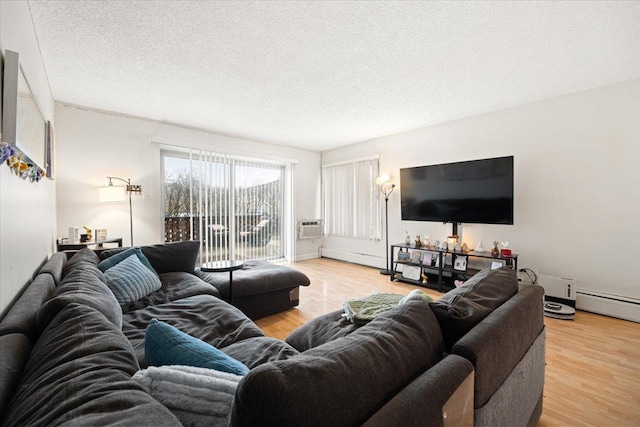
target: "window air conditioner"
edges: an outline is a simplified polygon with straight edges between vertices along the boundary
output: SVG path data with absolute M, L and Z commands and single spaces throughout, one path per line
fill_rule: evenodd
M 323 221 L 320 219 L 315 219 L 313 220 L 302 220 L 298 221 L 298 239 L 313 239 L 322 237 L 323 233 Z

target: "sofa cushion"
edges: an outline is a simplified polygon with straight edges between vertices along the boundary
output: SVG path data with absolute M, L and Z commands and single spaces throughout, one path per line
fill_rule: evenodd
M 42 267 L 39 271 L 39 273 L 46 273 L 51 275 L 55 282 L 56 286 L 61 282 L 63 269 L 67 261 L 67 254 L 63 252 L 55 252 L 50 258 Z
M 164 405 L 186 426 L 227 426 L 227 421 L 237 386 L 242 377 L 235 375 L 210 369 L 192 367 L 188 366 L 163 366 L 161 367 L 153 367 L 140 371 L 134 375 L 133 379 L 142 385 L 152 397 Z
M 198 338 L 224 351 L 224 347 L 241 340 L 254 337 L 264 336 L 262 331 L 238 309 L 214 296 L 206 295 L 198 295 L 132 311 L 123 315 L 123 331 L 134 347 L 139 363 L 143 368 L 147 366 L 144 354 L 144 332 L 151 319 L 155 318 L 169 324 L 190 335 Z
M 232 412 L 230 424 L 240 426 L 269 425 L 304 425 L 316 426 L 361 424 L 378 408 L 425 370 L 439 361 L 444 349 L 442 337 L 437 320 L 425 301 L 413 300 L 391 310 L 346 336 L 329 342 L 288 359 L 263 364 L 251 370 L 239 384 Z
M 38 327 L 37 322 L 37 316 L 41 306 L 44 303 L 51 297 L 55 289 L 55 283 L 53 277 L 49 274 L 38 274 L 32 282 L 27 287 L 23 293 L 13 305 L 9 309 L 7 313 L 0 323 L 0 335 L 15 333 L 19 333 L 24 335 L 29 339 L 32 344 L 36 342 L 41 331 Z
M 104 272 L 110 268 L 125 260 L 131 255 L 136 255 L 145 267 L 146 267 L 152 272 L 157 274 L 142 251 L 139 247 L 132 247 L 134 248 L 129 248 L 110 257 L 99 262 L 98 266 L 100 270 Z
M 63 268 L 62 278 L 64 278 L 70 270 L 75 268 L 79 268 L 83 266 L 90 265 L 96 266 L 99 262 L 99 258 L 94 251 L 88 248 L 84 248 L 74 254 L 66 263 Z
M 23 370 L 29 357 L 32 347 L 30 342 L 25 335 L 18 333 L 13 333 L 0 336 L 0 414 L 4 414 L 4 409 L 13 395 L 16 387 L 18 384 Z
M 176 365 L 182 365 L 212 369 L 237 375 L 245 375 L 249 370 L 245 365 L 205 342 L 189 335 L 170 325 L 153 318 L 146 329 L 145 336 L 145 356 L 149 366 Z
M 158 276 L 143 264 L 135 254 L 131 254 L 130 256 L 105 271 L 105 276 L 107 280 L 107 284 L 114 294 L 117 300 L 120 304 L 124 304 L 138 300 L 160 289 L 162 285 Z
M 302 352 L 333 340 L 347 335 L 358 329 L 362 325 L 357 325 L 349 321 L 343 316 L 345 310 L 337 310 L 318 317 L 317 317 L 294 330 L 286 339 L 286 342 L 299 351 Z
M 495 270 L 483 270 L 475 275 L 461 286 L 448 292 L 435 302 L 429 303 L 439 322 L 443 333 L 447 352 L 463 336 L 494 310 L 518 292 L 518 284 L 515 270 L 505 267 Z
M 93 308 L 73 303 L 63 308 L 43 333 L 33 349 L 12 399 L 5 413 L 4 425 L 57 425 L 65 422 L 80 425 L 90 425 L 118 423 L 122 425 L 179 425 L 178 421 L 167 409 L 152 398 L 131 377 L 139 368 L 131 346 L 116 326 Z
M 142 251 L 155 271 L 159 274 L 171 272 L 187 272 L 192 273 L 195 269 L 200 247 L 200 242 L 196 241 L 182 241 L 170 243 L 145 246 L 140 247 Z M 100 255 L 100 259 L 105 259 L 127 249 L 121 248 L 116 248 L 103 251 Z
M 113 293 L 99 277 L 103 274 L 96 265 L 81 263 L 70 269 L 50 299 L 40 307 L 37 316 L 37 327 L 39 332 L 43 331 L 62 309 L 72 303 L 79 303 L 93 308 L 99 311 L 119 329 L 122 325 L 122 311 Z
M 160 289 L 136 301 L 120 305 L 124 313 L 154 305 L 198 295 L 211 295 L 216 297 L 220 297 L 220 293 L 211 285 L 207 284 L 191 273 L 181 272 L 160 273 L 159 277 L 162 285 Z
M 287 289 L 302 286 L 308 286 L 310 282 L 309 278 L 303 273 L 290 267 L 274 264 L 266 261 L 258 260 L 248 260 L 243 262 L 243 268 L 233 272 L 233 297 L 237 298 L 245 296 L 264 294 L 283 289 Z M 229 273 L 206 273 L 197 269 L 196 273 L 200 278 L 216 287 L 220 292 L 223 297 L 228 299 L 229 295 Z
M 284 360 L 299 354 L 298 351 L 285 342 L 271 337 L 255 337 L 242 340 L 227 346 L 222 349 L 226 354 L 243 363 L 251 369 L 261 364 L 278 360 Z

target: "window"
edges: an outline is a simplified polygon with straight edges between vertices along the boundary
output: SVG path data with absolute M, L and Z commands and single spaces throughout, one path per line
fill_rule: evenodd
M 379 173 L 379 162 L 378 158 L 362 160 L 334 165 L 324 166 L 322 172 L 322 189 L 325 235 L 363 240 L 381 240 L 381 212 L 379 190 L 375 184 L 375 180 Z
M 202 243 L 200 254 L 202 262 L 230 259 L 274 259 L 283 258 L 285 254 L 284 236 L 285 226 L 285 181 L 287 168 L 285 164 L 200 150 L 183 150 L 162 150 L 164 178 L 163 184 L 164 226 L 165 241 L 198 240 Z

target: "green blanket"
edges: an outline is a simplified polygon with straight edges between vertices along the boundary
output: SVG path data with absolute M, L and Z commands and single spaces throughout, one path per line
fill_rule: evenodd
M 414 290 L 409 295 L 405 296 L 398 294 L 382 293 L 374 294 L 360 298 L 357 298 L 346 301 L 343 306 L 345 312 L 344 316 L 353 323 L 358 324 L 364 324 L 370 321 L 379 315 L 393 308 L 407 300 L 407 298 L 417 297 L 425 299 L 427 302 L 432 300 L 430 297 L 419 290 Z

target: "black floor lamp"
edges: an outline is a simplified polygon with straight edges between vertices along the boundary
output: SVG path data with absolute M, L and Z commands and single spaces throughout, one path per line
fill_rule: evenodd
M 384 174 L 376 178 L 375 183 L 379 186 L 380 190 L 384 195 L 385 199 L 385 238 L 386 260 L 386 269 L 380 270 L 380 274 L 387 275 L 391 275 L 391 272 L 389 262 L 389 252 L 388 229 L 388 204 L 389 196 L 393 191 L 396 185 L 389 183 L 389 175 Z
M 116 177 L 106 177 L 110 180 L 107 186 L 99 188 L 99 194 L 100 202 L 120 202 L 125 201 L 125 192 L 128 193 L 129 203 L 130 229 L 130 238 L 131 246 L 133 246 L 133 232 L 132 209 L 132 193 L 141 193 L 141 185 L 132 185 L 129 178 L 128 180 Z M 113 179 L 125 182 L 127 187 L 118 186 L 114 186 L 112 181 Z

